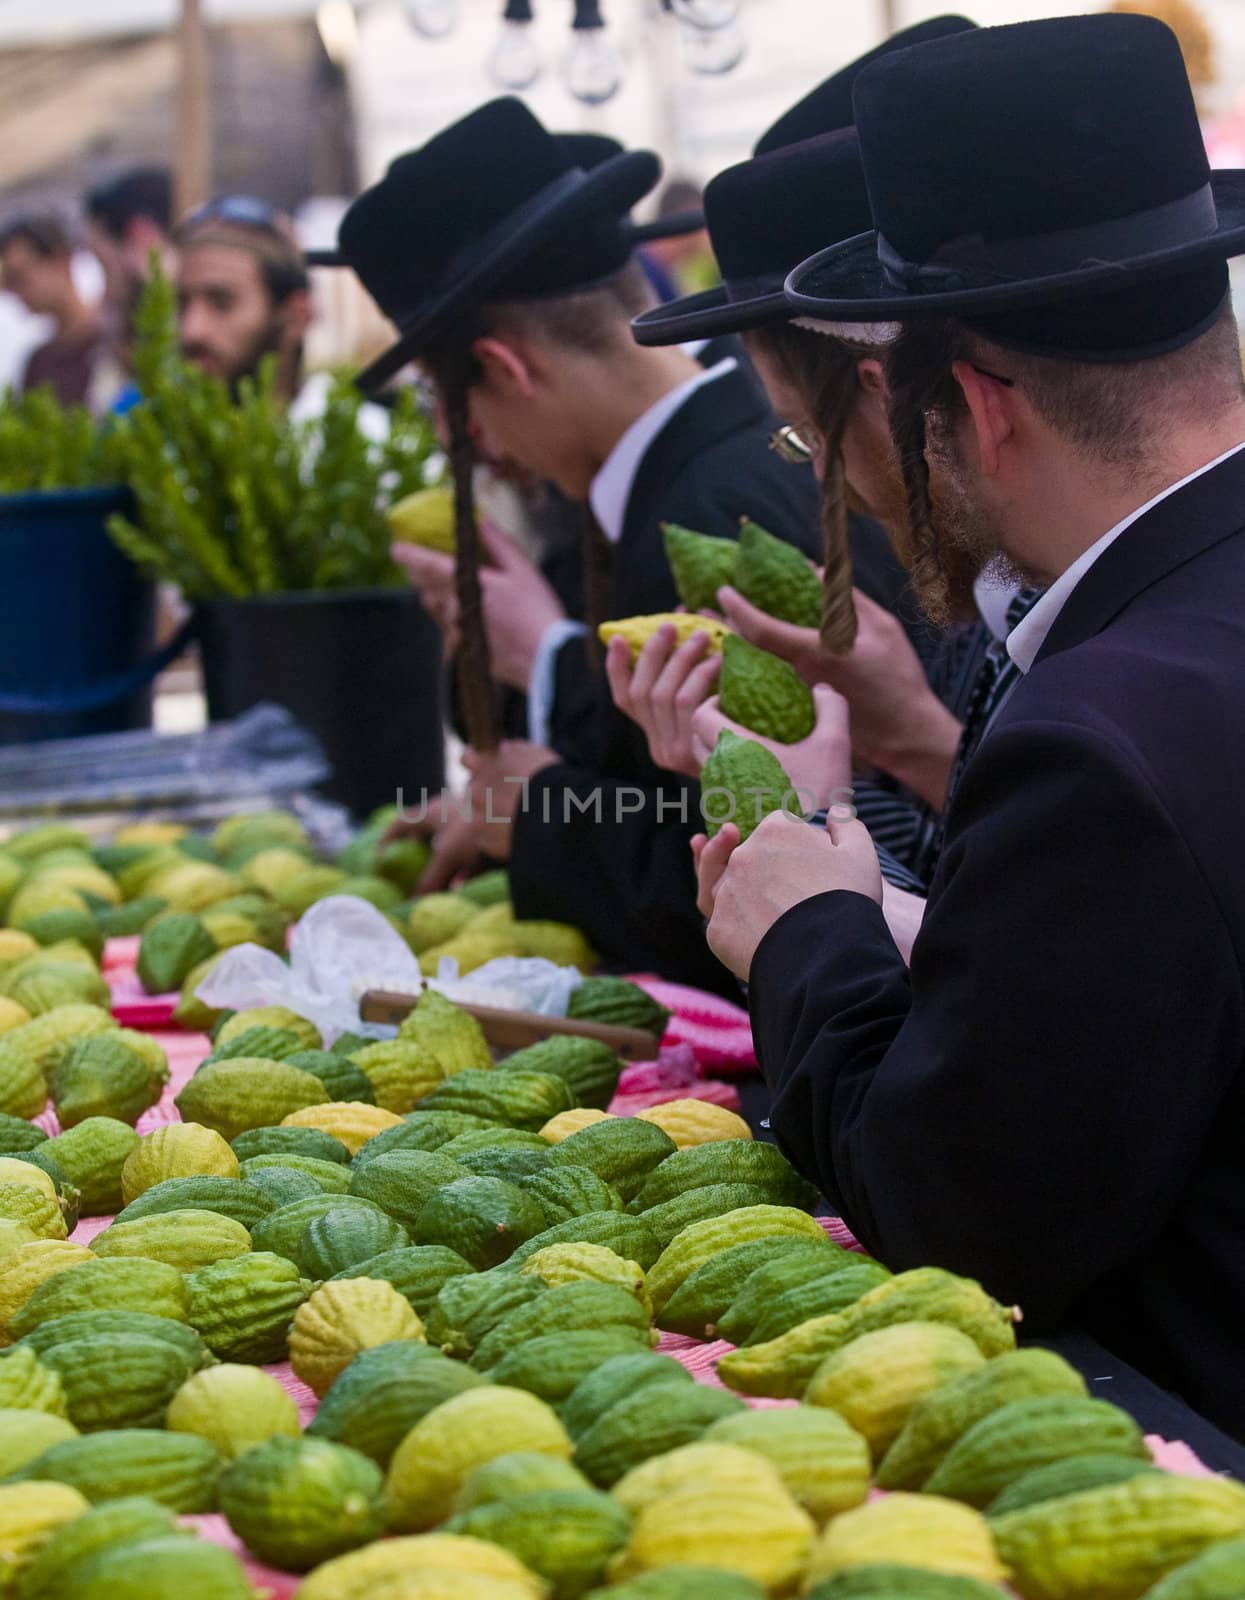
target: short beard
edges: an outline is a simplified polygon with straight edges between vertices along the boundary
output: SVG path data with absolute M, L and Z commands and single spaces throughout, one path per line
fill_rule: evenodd
M 977 579 L 988 573 L 992 581 L 1009 582 L 1015 576 L 1005 555 L 1001 552 L 994 522 L 980 500 L 958 449 L 951 420 L 933 412 L 927 418 L 926 454 L 930 469 L 931 516 L 926 538 L 912 556 L 913 585 L 920 605 L 932 623 L 943 626 L 977 616 L 974 589 Z
M 257 380 L 262 363 L 270 356 L 277 357 L 276 379 L 278 390 L 283 391 L 287 381 L 286 362 L 281 359 L 282 347 L 282 327 L 275 317 L 263 327 L 230 373 L 224 375 L 222 379 L 234 404 L 240 402 L 243 384 Z M 182 357 L 193 364 L 200 365 L 198 348 L 192 345 L 182 347 Z
M 268 356 L 280 357 L 282 341 L 282 326 L 274 317 L 262 330 L 237 370 L 227 380 L 230 395 L 236 404 L 240 400 L 241 385 L 248 380 L 252 382 L 258 378 L 260 367 Z M 280 369 L 282 364 L 278 358 L 277 380 L 280 385 L 285 375 Z

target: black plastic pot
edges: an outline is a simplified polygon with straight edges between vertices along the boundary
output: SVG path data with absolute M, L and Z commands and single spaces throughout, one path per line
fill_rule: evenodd
M 153 657 L 155 634 L 155 591 L 113 544 L 105 528 L 112 513 L 133 513 L 129 491 L 112 488 L 0 496 L 0 558 L 5 576 L 0 588 L 0 743 L 11 744 L 125 731 L 151 724 L 151 679 L 162 662 Z
M 231 718 L 264 700 L 283 705 L 317 736 L 334 771 L 322 791 L 359 816 L 396 799 L 399 788 L 413 807 L 422 789 L 439 790 L 444 780 L 442 636 L 411 590 L 378 589 L 353 591 L 293 593 L 236 600 L 200 601 L 196 614 L 208 709 L 212 721 Z

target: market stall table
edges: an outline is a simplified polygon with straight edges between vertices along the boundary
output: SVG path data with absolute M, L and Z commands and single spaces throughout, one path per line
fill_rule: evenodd
M 745 1012 L 712 998 L 646 977 L 643 985 L 674 1012 L 661 1059 L 629 1065 L 612 1108 L 622 1115 L 683 1094 L 690 1092 L 744 1106 L 755 1132 L 765 1136 L 766 1090 L 755 1072 Z M 1188 1474 L 1229 1473 L 1245 1482 L 1245 1448 L 1086 1336 L 1072 1332 L 1058 1338 L 1033 1341 L 1058 1352 L 1084 1375 L 1092 1393 L 1130 1411 L 1142 1428 L 1155 1459 L 1169 1471 Z M 168 1054 L 171 1077 L 161 1101 L 139 1119 L 138 1132 L 179 1119 L 174 1097 L 212 1047 L 207 1035 L 169 1027 L 170 997 L 147 997 L 136 984 L 132 963 L 137 941 L 110 940 L 105 965 L 114 994 L 114 1008 L 123 1022 L 150 1030 Z M 295 1595 L 300 1579 L 262 1566 L 249 1558 L 223 1517 L 188 1517 L 204 1537 L 238 1552 L 253 1580 L 278 1600 Z M 715 1365 L 732 1348 L 721 1341 L 710 1343 L 663 1333 L 658 1349 L 679 1361 L 698 1382 L 721 1387 Z M 296 1401 L 304 1427 L 315 1414 L 318 1401 L 285 1362 L 266 1368 Z M 827 1216 L 819 1219 L 830 1237 L 849 1248 L 860 1248 L 842 1219 Z M 72 1237 L 85 1244 L 113 1219 L 85 1218 Z M 796 1401 L 743 1398 L 752 1406 L 791 1406 Z M 49 1110 L 36 1120 L 49 1132 L 56 1132 L 55 1114 Z M 703 1075 L 714 1070 L 734 1079 L 729 1084 Z

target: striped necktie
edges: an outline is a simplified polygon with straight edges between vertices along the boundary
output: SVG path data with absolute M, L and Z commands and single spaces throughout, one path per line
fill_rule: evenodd
M 981 661 L 966 712 L 963 729 L 954 760 L 943 809 L 929 833 L 920 856 L 913 864 L 916 873 L 927 882 L 931 881 L 943 848 L 947 815 L 965 770 L 996 716 L 1022 675 L 1007 652 L 1006 639 L 1045 591 L 1026 587 L 1013 596 L 1006 611 L 1004 638 L 992 640 Z
M 1024 588 L 1013 597 L 1007 608 L 1004 638 L 991 641 L 981 665 L 968 708 L 948 787 L 947 802 L 949 806 L 965 770 L 1000 709 L 1022 675 L 1007 651 L 1006 639 L 1044 592 L 1035 588 Z

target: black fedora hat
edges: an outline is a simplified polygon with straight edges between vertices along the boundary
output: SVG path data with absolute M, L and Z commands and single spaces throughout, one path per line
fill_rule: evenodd
M 383 179 L 352 203 L 339 228 L 339 252 L 401 334 L 398 342 L 360 375 L 359 385 L 371 389 L 384 382 L 465 312 L 491 297 L 531 298 L 569 293 L 605 279 L 626 264 L 632 249 L 626 214 L 658 181 L 661 164 L 651 152 L 628 151 L 602 161 L 590 173 L 572 163 L 560 145 L 518 99 L 504 98 L 486 104 L 418 149 L 394 160 Z
M 947 13 L 900 30 L 819 84 L 778 119 L 757 141 L 752 154 L 759 156 L 854 123 L 853 92 L 858 75 L 876 59 L 891 52 L 975 28 L 976 24 L 962 16 Z
M 858 80 L 854 103 L 876 231 L 828 247 L 799 266 L 787 279 L 788 300 L 799 315 L 836 321 L 868 321 L 940 314 L 980 318 L 1061 300 L 1107 295 L 1222 263 L 1245 248 L 1245 172 L 1210 172 L 1177 37 L 1164 24 L 1141 14 L 1099 14 L 1060 18 L 960 34 L 883 57 Z
M 569 133 L 556 133 L 554 137 L 570 164 L 589 172 L 606 162 L 625 154 L 625 148 L 621 142 L 603 134 L 576 131 Z M 705 226 L 703 211 L 693 211 L 656 219 L 645 224 L 629 223 L 631 241 L 637 245 L 649 240 L 676 237 L 699 231 Z M 339 249 L 322 249 L 303 252 L 307 265 L 314 267 L 344 267 L 348 264 Z
M 591 171 L 607 160 L 614 159 L 624 153 L 624 145 L 609 136 L 592 132 L 557 133 L 555 137 L 572 165 Z M 640 245 L 648 241 L 685 236 L 702 230 L 705 225 L 703 210 L 689 210 L 654 219 L 646 223 L 629 222 L 629 230 L 633 244 Z
M 793 317 L 781 285 L 792 266 L 815 248 L 813 241 L 831 234 L 846 239 L 873 226 L 859 158 L 854 142 L 835 141 L 811 148 L 825 136 L 852 126 L 852 88 L 864 65 L 894 50 L 976 27 L 967 18 L 947 14 L 903 30 L 822 82 L 770 127 L 755 145 L 753 160 L 730 168 L 712 180 L 705 192 L 706 223 L 723 282 L 711 289 L 673 301 L 632 321 L 636 341 L 646 345 L 669 344 L 739 332 Z M 820 172 L 817 156 L 825 158 L 826 170 Z
M 631 321 L 633 335 L 641 345 L 667 345 L 746 330 L 793 317 L 782 286 L 792 264 L 806 255 L 813 240 L 831 233 L 846 239 L 871 226 L 871 214 L 855 132 L 850 127 L 726 168 L 705 190 L 706 221 L 723 280 L 719 285 L 646 312 Z

